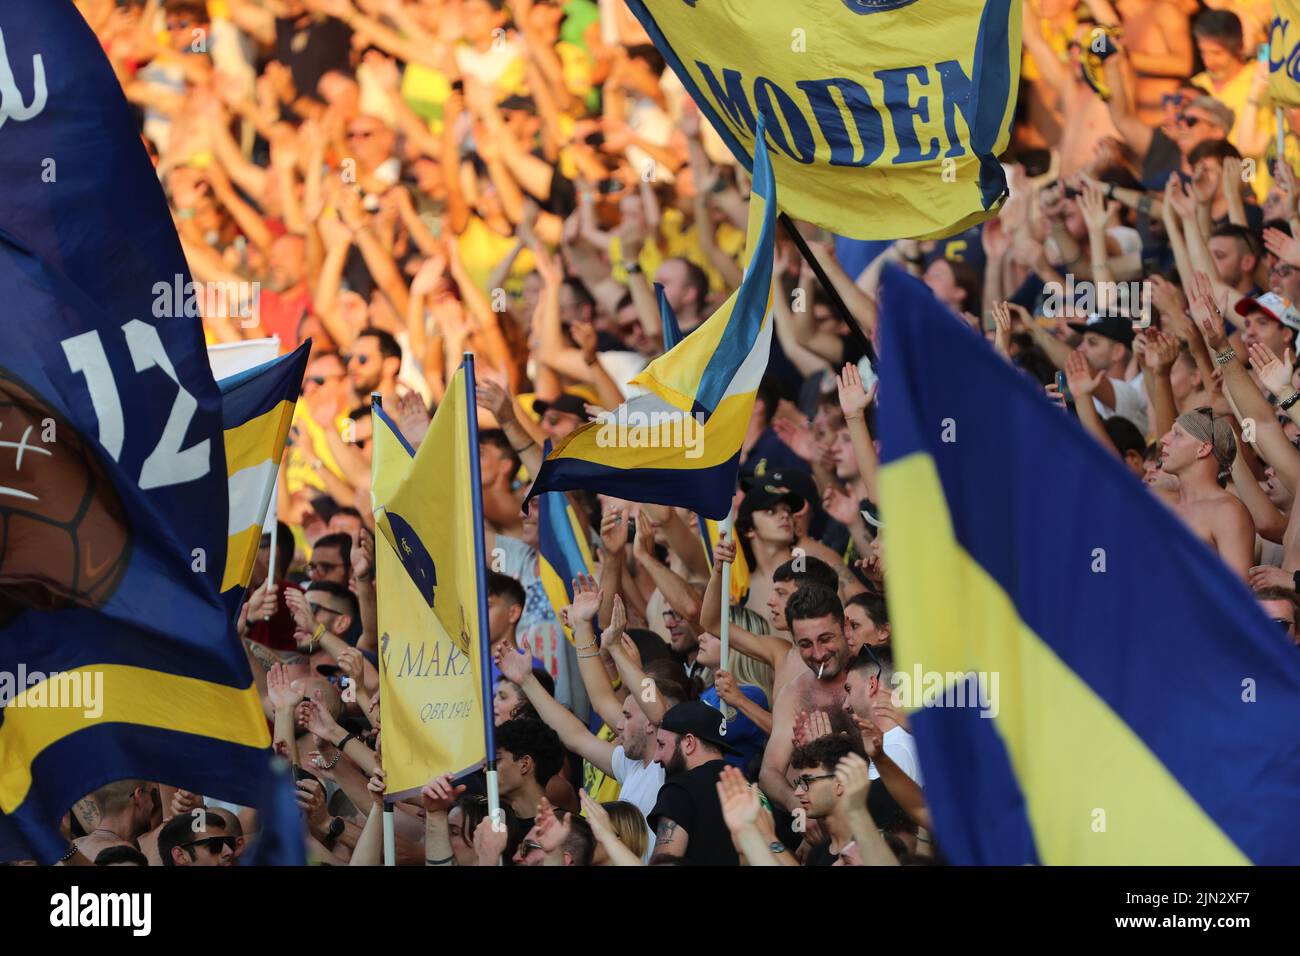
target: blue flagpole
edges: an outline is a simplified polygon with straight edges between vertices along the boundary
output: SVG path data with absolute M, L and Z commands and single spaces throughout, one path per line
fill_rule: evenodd
M 466 351 L 463 355 L 466 409 L 468 428 L 470 477 L 473 519 L 476 589 L 480 662 L 480 689 L 484 727 L 486 770 L 489 811 L 495 826 L 502 824 L 495 757 L 495 731 L 492 715 L 491 661 L 487 602 L 486 557 L 484 550 L 484 512 L 478 451 L 479 441 L 476 394 L 474 354 Z

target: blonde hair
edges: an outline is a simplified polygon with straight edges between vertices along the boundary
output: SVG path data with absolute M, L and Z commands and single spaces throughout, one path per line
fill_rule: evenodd
M 622 800 L 606 802 L 602 804 L 610 819 L 611 828 L 621 843 L 639 857 L 643 857 L 648 849 L 648 827 L 644 815 L 634 804 Z
M 754 658 L 730 649 L 729 669 L 739 685 L 750 684 L 756 686 L 762 690 L 770 702 L 772 695 L 774 680 L 774 672 L 771 666 Z M 767 620 L 747 607 L 734 606 L 730 608 L 730 622 L 754 634 L 762 636 L 770 634 L 770 628 Z

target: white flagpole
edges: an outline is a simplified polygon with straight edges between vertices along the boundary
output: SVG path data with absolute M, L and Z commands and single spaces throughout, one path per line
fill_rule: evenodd
M 280 474 L 277 469 L 276 479 L 274 483 L 266 519 L 263 525 L 265 529 L 269 523 L 270 532 L 267 577 L 264 587 L 266 595 L 273 593 L 276 586 L 276 569 L 278 534 L 278 499 L 280 480 Z
M 1280 106 L 1275 109 L 1276 137 L 1276 163 L 1279 165 L 1286 162 L 1285 155 L 1285 117 L 1283 108 Z
M 721 607 L 719 635 L 720 643 L 720 670 L 729 670 L 729 636 L 730 594 L 732 562 L 725 562 L 722 569 L 721 588 Z M 734 513 L 729 512 L 727 516 L 719 526 L 719 536 L 725 534 L 731 537 L 733 533 L 734 521 Z
M 384 866 L 395 866 L 395 836 L 393 812 L 393 805 L 385 800 L 383 815 L 383 840 Z

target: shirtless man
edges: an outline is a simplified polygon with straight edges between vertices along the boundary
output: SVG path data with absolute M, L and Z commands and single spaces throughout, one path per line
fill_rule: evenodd
M 767 635 L 755 634 L 732 622 L 729 627 L 729 643 L 734 649 L 771 666 L 774 672 L 773 699 L 778 696 L 787 683 L 804 672 L 804 665 L 787 632 L 786 605 L 791 596 L 803 585 L 817 584 L 833 591 L 838 577 L 831 566 L 814 557 L 804 557 L 800 570 L 795 570 L 795 561 L 787 562 L 775 569 L 767 603 L 768 618 L 774 633 Z M 722 602 L 721 574 L 723 565 L 734 561 L 736 543 L 723 533 L 714 548 L 715 565 L 700 606 L 700 626 L 704 631 L 716 634 L 720 626 Z
M 1164 471 L 1179 478 L 1179 490 L 1174 509 L 1194 533 L 1214 549 L 1225 563 L 1245 579 L 1253 562 L 1255 534 L 1255 526 L 1245 503 L 1219 485 L 1218 476 L 1229 473 L 1236 454 L 1235 438 L 1226 418 L 1207 409 L 1189 412 L 1177 418 L 1173 427 L 1161 440 L 1161 464 Z
M 155 784 L 139 779 L 126 779 L 104 785 L 79 802 L 82 820 L 88 824 L 87 835 L 74 840 L 80 853 L 93 863 L 100 852 L 110 846 L 123 845 L 138 847 L 138 839 L 155 827 Z
M 846 694 L 844 687 L 850 654 L 843 630 L 843 608 L 835 592 L 815 583 L 800 588 L 787 603 L 786 614 L 796 650 L 807 669 L 787 683 L 777 696 L 773 714 L 773 730 L 764 754 L 759 780 L 761 789 L 774 802 L 794 813 L 802 806 L 789 782 L 788 769 L 793 748 L 796 717 L 820 710 L 830 714 L 833 733 L 846 732 L 857 738 L 857 728 L 844 709 Z
M 762 483 L 754 487 L 745 495 L 738 510 L 735 526 L 737 537 L 745 542 L 747 554 L 752 571 L 746 607 L 761 614 L 769 602 L 773 573 L 778 566 L 791 559 L 796 536 L 793 515 L 804 507 L 804 502 L 798 495 Z
M 1153 127 L 1162 124 L 1164 117 L 1163 96 L 1177 91 L 1181 79 L 1191 75 L 1193 66 L 1193 47 L 1188 18 L 1196 5 L 1185 0 L 1116 0 L 1113 6 L 1106 0 L 1087 0 L 1087 5 L 1099 23 L 1107 25 L 1122 25 L 1124 41 L 1129 51 L 1129 60 L 1136 74 L 1135 110 L 1142 121 Z

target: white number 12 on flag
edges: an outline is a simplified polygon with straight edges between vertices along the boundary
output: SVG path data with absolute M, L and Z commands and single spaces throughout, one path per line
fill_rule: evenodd
M 148 490 L 185 483 L 202 477 L 210 471 L 210 441 L 205 439 L 188 449 L 181 449 L 187 430 L 198 406 L 197 400 L 181 385 L 155 327 L 138 320 L 132 320 L 121 327 L 137 374 L 158 366 L 177 385 L 178 391 L 164 430 L 156 446 L 144 461 L 139 478 L 139 488 Z M 125 423 L 119 392 L 98 331 L 94 330 L 63 340 L 62 346 L 72 372 L 84 375 L 99 426 L 99 441 L 115 461 L 119 460 L 125 437 Z

